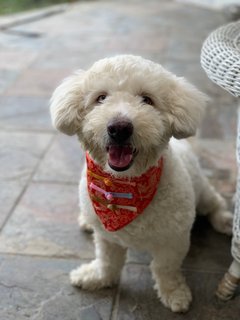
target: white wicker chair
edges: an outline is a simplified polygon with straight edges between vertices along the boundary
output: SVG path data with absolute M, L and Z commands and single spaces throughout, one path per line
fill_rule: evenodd
M 236 97 L 240 98 L 240 19 L 239 21 L 228 24 L 219 28 L 210 34 L 203 44 L 201 55 L 201 64 L 210 79 Z M 232 246 L 231 250 L 233 258 L 233 261 L 228 271 L 224 276 L 218 287 L 216 294 L 221 300 L 229 300 L 233 295 L 237 287 L 240 283 L 240 105 L 239 103 L 238 112 L 238 122 L 237 145 L 237 155 L 238 175 L 236 191 L 236 201 L 234 214 L 233 231 Z

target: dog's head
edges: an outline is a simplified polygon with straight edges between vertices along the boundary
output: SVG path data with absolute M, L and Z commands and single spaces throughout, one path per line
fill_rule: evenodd
M 204 95 L 182 78 L 179 78 L 167 71 L 160 65 L 139 57 L 128 55 L 123 55 L 98 61 L 87 71 L 80 71 L 64 81 L 54 92 L 51 102 L 51 112 L 53 123 L 57 129 L 69 135 L 77 134 L 84 148 L 90 153 L 91 157 L 107 171 L 113 174 L 129 176 L 140 175 L 150 167 L 157 164 L 163 150 L 172 136 L 178 139 L 184 138 L 194 135 L 198 125 L 207 99 Z

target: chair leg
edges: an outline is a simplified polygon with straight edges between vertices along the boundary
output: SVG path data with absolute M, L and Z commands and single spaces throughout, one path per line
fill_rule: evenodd
M 222 279 L 218 286 L 216 293 L 217 297 L 220 299 L 224 301 L 230 300 L 233 296 L 237 288 L 240 283 L 240 263 L 235 260 L 234 260 L 231 265 L 229 269 Z

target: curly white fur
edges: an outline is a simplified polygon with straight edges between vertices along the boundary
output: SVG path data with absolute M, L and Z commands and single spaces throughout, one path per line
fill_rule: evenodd
M 226 210 L 225 202 L 209 183 L 202 173 L 196 158 L 187 142 L 175 140 L 194 135 L 205 107 L 206 97 L 184 79 L 176 77 L 159 65 L 139 57 L 124 55 L 98 61 L 87 71 L 81 71 L 64 81 L 54 92 L 51 103 L 51 111 L 53 123 L 57 129 L 69 135 L 77 134 L 83 147 L 102 168 L 114 176 L 124 176 L 128 177 L 139 176 L 149 168 L 156 165 L 162 155 L 164 160 L 164 169 L 157 192 L 152 202 L 138 218 L 119 231 L 109 232 L 105 230 L 95 213 L 87 191 L 86 168 L 83 170 L 80 183 L 80 224 L 94 228 L 96 259 L 89 264 L 82 265 L 71 273 L 71 284 L 92 290 L 112 285 L 117 282 L 124 263 L 125 253 L 128 247 L 150 251 L 153 258 L 151 268 L 157 292 L 163 304 L 175 312 L 187 311 L 192 298 L 190 291 L 180 270 L 181 264 L 189 249 L 190 241 L 190 233 L 195 217 L 196 208 L 203 214 L 208 216 L 215 229 L 226 234 L 231 234 L 232 214 Z M 116 172 L 109 165 L 107 159 L 106 145 L 108 141 L 107 124 L 113 119 L 120 116 L 128 119 L 133 125 L 134 130 L 130 141 L 138 151 L 131 168 L 122 172 Z M 146 95 L 152 99 L 153 105 L 144 103 L 142 97 Z M 97 97 L 104 94 L 107 98 L 99 104 Z

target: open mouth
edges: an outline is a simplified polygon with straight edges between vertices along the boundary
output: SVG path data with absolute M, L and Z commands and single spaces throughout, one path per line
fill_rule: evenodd
M 130 144 L 125 144 L 121 145 L 117 144 L 111 144 L 107 146 L 108 158 L 108 163 L 111 168 L 116 171 L 124 171 L 130 168 L 133 162 L 135 154 L 137 153 L 135 148 Z

